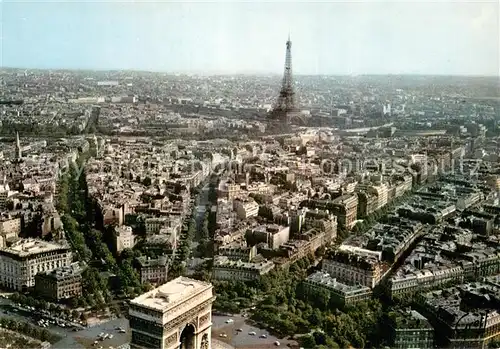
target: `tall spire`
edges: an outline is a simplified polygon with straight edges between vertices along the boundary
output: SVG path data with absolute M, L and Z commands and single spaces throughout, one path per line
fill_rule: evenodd
M 16 137 L 15 152 L 15 156 L 16 160 L 20 160 L 22 157 L 22 153 L 20 141 L 19 136 L 19 134 L 16 130 Z
M 295 102 L 295 94 L 292 75 L 292 56 L 291 51 L 292 43 L 290 39 L 290 33 L 286 45 L 286 51 L 284 72 L 281 89 L 276 103 L 270 115 L 272 119 L 281 121 L 286 124 L 290 123 L 291 119 L 298 111 Z

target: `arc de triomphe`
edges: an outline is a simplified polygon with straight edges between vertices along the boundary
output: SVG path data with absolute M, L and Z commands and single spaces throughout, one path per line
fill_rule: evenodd
M 211 332 L 212 320 L 211 316 L 212 304 L 215 299 L 213 292 L 213 286 L 209 283 L 183 277 L 179 277 L 144 294 L 132 300 L 130 304 L 129 316 L 130 326 L 132 333 L 131 348 L 142 349 L 146 348 L 171 349 L 211 349 Z

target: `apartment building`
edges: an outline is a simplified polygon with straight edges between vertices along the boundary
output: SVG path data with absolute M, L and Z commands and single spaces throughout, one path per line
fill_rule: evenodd
M 151 235 L 158 234 L 161 228 L 167 225 L 168 218 L 166 217 L 150 217 L 145 219 L 146 235 Z
M 486 281 L 464 284 L 454 287 L 434 291 L 418 295 L 418 300 L 422 313 L 432 324 L 439 336 L 435 337 L 437 347 L 460 348 L 488 348 L 490 344 L 500 339 L 500 314 L 498 305 L 500 300 L 500 287 L 498 283 Z
M 428 289 L 435 288 L 441 285 L 446 285 L 450 283 L 459 283 L 464 281 L 464 269 L 458 265 L 454 265 L 449 267 L 439 267 L 431 269 L 430 268 L 407 273 L 405 274 L 399 273 L 395 275 L 389 280 L 388 289 L 391 297 L 402 297 L 411 295 Z
M 3 181 L 5 183 L 1 184 L 0 185 L 0 210 L 5 210 L 6 206 L 7 200 L 14 192 L 10 190 L 9 185 L 5 182 L 5 178 Z
M 390 334 L 391 348 L 401 349 L 414 348 L 429 349 L 434 348 L 434 329 L 425 317 L 415 310 L 400 310 L 393 312 L 393 318 L 390 319 L 391 332 Z
M 252 199 L 245 200 L 237 199 L 233 202 L 234 211 L 235 210 L 238 218 L 242 220 L 245 220 L 251 217 L 255 217 L 258 215 L 259 209 L 259 205 Z
M 46 242 L 41 240 L 33 239 L 22 239 L 7 247 L 0 248 L 0 284 L 7 288 L 21 291 L 27 288 L 35 286 L 35 275 L 39 272 L 51 271 L 57 268 L 68 266 L 72 263 L 72 255 L 69 246 Z
M 51 271 L 40 272 L 35 275 L 35 290 L 36 294 L 47 299 L 57 302 L 63 299 L 67 299 L 82 296 L 82 270 L 78 263 L 73 263 L 73 264 L 55 269 Z
M 168 273 L 168 258 L 165 256 L 161 256 L 157 258 L 153 259 L 144 256 L 136 259 L 137 263 L 138 270 L 140 275 L 141 283 L 161 284 L 167 281 Z
M 247 281 L 258 280 L 261 276 L 266 274 L 274 268 L 274 263 L 270 261 L 266 260 L 259 262 L 255 262 L 234 261 L 225 256 L 218 256 L 214 259 L 213 276 L 216 280 L 228 280 Z
M 120 208 L 115 207 L 111 205 L 105 204 L 104 203 L 101 208 L 103 223 L 104 226 L 112 225 L 114 224 L 118 225 L 122 225 L 124 220 L 123 215 L 123 210 Z
M 134 248 L 135 242 L 135 236 L 134 236 L 132 231 L 132 227 L 123 225 L 125 226 L 123 226 L 115 227 L 116 237 L 115 235 L 115 240 L 116 252 L 119 253 L 125 249 L 129 248 L 130 249 Z
M 374 193 L 377 197 L 377 201 L 376 210 L 378 210 L 382 208 L 387 205 L 388 201 L 388 193 L 389 189 L 387 185 L 385 183 L 381 183 L 381 184 L 371 186 L 369 190 L 369 191 Z
M 366 192 L 364 191 L 359 191 L 358 194 L 358 217 L 360 218 L 364 218 L 370 215 L 376 211 L 378 204 L 378 198 L 375 194 Z
M 372 291 L 369 287 L 360 285 L 348 285 L 340 282 L 336 279 L 330 276 L 329 274 L 322 271 L 318 271 L 308 276 L 304 283 L 306 292 L 317 290 L 326 290 L 330 295 L 330 302 L 335 304 L 341 307 L 353 305 L 359 302 L 365 301 L 371 299 Z
M 221 181 L 218 188 L 218 197 L 223 199 L 232 200 L 236 198 L 240 193 L 240 186 L 237 184 L 230 183 Z
M 363 183 L 359 183 L 356 187 L 356 193 L 365 193 L 376 198 L 374 208 L 373 206 L 373 211 L 377 211 L 386 205 L 389 201 L 389 187 L 386 183 L 382 183 L 374 184 L 371 182 L 367 182 Z
M 238 260 L 249 262 L 254 259 L 257 255 L 257 246 L 246 246 L 246 244 L 239 245 L 233 244 L 228 245 L 219 247 L 218 252 L 220 255 L 225 256 L 229 259 L 237 261 Z
M 15 218 L 8 215 L 6 217 L 5 215 L 0 217 L 0 248 L 6 246 L 7 240 L 17 238 L 21 230 L 21 218 L 17 217 Z
M 290 227 L 273 224 L 269 224 L 267 225 L 261 225 L 247 231 L 247 236 L 250 236 L 258 242 L 265 242 L 270 249 L 278 249 L 280 246 L 288 241 L 290 237 Z
M 354 226 L 357 219 L 357 214 L 358 198 L 356 194 L 348 194 L 339 197 L 334 200 L 333 201 L 334 214 L 337 215 L 339 224 L 350 230 Z
M 394 198 L 400 197 L 401 196 L 407 192 L 411 191 L 412 187 L 412 176 L 409 174 L 398 175 L 400 174 L 393 176 L 392 180 L 392 184 L 395 189 L 394 194 Z
M 332 214 L 327 211 L 321 211 L 317 209 L 305 212 L 304 219 L 303 228 L 306 230 L 315 228 L 314 229 L 325 233 L 325 242 L 329 243 L 335 240 L 337 235 L 337 216 Z
M 455 189 L 457 193 L 458 198 L 456 204 L 456 208 L 460 210 L 464 210 L 476 204 L 484 199 L 483 193 L 478 190 L 474 190 L 467 188 L 461 188 L 457 186 Z
M 360 255 L 346 251 L 335 250 L 331 252 L 323 259 L 322 270 L 342 282 L 350 284 L 358 284 L 372 288 L 374 288 L 380 281 L 383 275 L 382 267 L 378 259 L 371 255 Z

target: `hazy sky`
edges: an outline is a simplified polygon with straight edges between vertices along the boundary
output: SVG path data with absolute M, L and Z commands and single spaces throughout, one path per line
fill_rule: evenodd
M 128 69 L 175 72 L 208 73 L 282 73 L 287 35 L 291 32 L 294 73 L 301 74 L 384 74 L 390 73 L 425 74 L 499 75 L 500 64 L 499 39 L 499 1 L 481 1 L 454 2 L 437 0 L 422 2 L 397 1 L 291 2 L 279 1 L 221 2 L 113 1 L 0 1 L 1 17 L 1 65 L 7 67 L 43 68 Z

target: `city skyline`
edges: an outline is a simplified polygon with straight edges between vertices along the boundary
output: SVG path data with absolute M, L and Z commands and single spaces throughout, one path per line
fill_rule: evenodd
M 0 317 L 2 348 L 114 348 L 118 349 L 359 348 L 500 348 L 500 78 L 498 74 L 498 4 L 478 2 L 344 0 L 333 3 L 242 2 L 238 3 L 187 3 L 147 0 L 0 0 L 0 138 L 0 286 L 3 290 Z
M 282 74 L 286 39 L 290 31 L 293 44 L 294 75 L 418 75 L 454 75 L 499 76 L 499 31 L 498 24 L 499 4 L 494 2 L 388 2 L 370 1 L 350 3 L 288 3 L 284 2 L 222 3 L 170 3 L 76 2 L 69 1 L 62 3 L 22 3 L 4 2 L 1 8 L 3 20 L 1 66 L 38 69 L 127 70 L 201 74 Z

